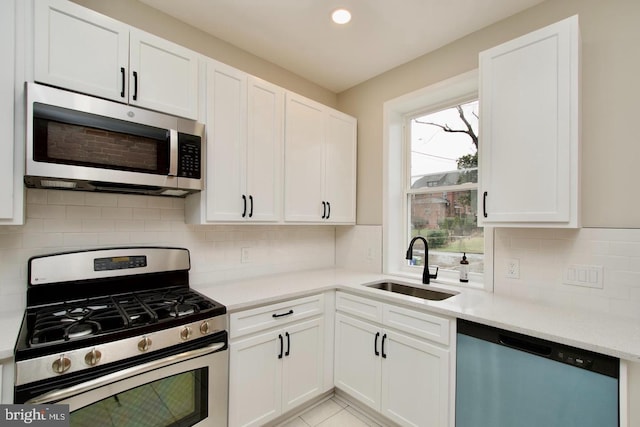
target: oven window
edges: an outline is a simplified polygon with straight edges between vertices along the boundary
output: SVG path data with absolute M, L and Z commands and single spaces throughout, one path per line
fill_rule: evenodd
M 71 427 L 78 426 L 105 427 L 109 426 L 120 427 L 181 427 L 191 426 L 201 421 L 207 417 L 207 399 L 208 367 L 195 370 L 167 377 L 114 395 L 70 413 L 70 423 Z

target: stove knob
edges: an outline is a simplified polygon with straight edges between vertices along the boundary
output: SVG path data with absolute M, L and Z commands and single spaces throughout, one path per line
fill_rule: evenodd
M 151 339 L 148 337 L 143 337 L 138 343 L 138 347 L 139 351 L 143 352 L 147 351 L 150 347 L 152 343 Z
M 180 338 L 184 341 L 188 340 L 191 336 L 192 334 L 192 330 L 189 326 L 185 326 L 180 332 Z
M 205 335 L 209 333 L 210 331 L 210 326 L 208 321 L 204 321 L 200 326 L 200 330 L 201 334 Z
M 98 364 L 100 362 L 101 358 L 101 353 L 98 349 L 97 351 L 95 348 L 93 350 L 86 354 L 84 359 L 86 364 L 89 366 L 94 366 Z
M 54 372 L 60 374 L 61 374 L 67 371 L 71 366 L 71 360 L 63 355 L 59 355 L 61 356 L 53 362 L 52 367 Z

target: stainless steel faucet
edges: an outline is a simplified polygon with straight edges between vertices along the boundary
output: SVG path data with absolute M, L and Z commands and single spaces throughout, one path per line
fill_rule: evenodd
M 420 236 L 415 236 L 410 242 L 406 255 L 406 259 L 410 261 L 413 257 L 413 246 L 416 240 L 422 240 L 424 244 L 425 249 L 424 270 L 423 268 L 422 284 L 430 284 L 430 278 L 437 278 L 437 269 L 435 275 L 431 275 L 429 271 L 428 262 L 428 252 L 429 250 L 427 241 L 424 237 Z

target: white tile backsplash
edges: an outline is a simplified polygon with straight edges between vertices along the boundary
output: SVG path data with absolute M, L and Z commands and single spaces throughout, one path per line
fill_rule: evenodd
M 186 247 L 190 250 L 192 265 L 190 276 L 191 285 L 195 288 L 213 283 L 292 271 L 333 267 L 335 263 L 335 226 L 268 225 L 188 225 L 184 223 L 184 200 L 177 198 L 73 192 L 54 190 L 28 189 L 27 194 L 27 218 L 25 226 L 0 226 L 0 312 L 19 310 L 25 306 L 28 259 L 32 256 L 64 251 L 111 246 L 158 245 Z M 250 248 L 250 262 L 241 263 L 241 248 Z
M 495 229 L 495 269 L 494 292 L 527 298 L 547 304 L 584 308 L 628 317 L 640 320 L 640 229 L 604 229 L 584 228 L 577 230 L 528 229 Z M 603 288 L 597 289 L 563 284 L 565 271 L 570 264 L 591 265 L 601 265 L 604 271 Z M 520 259 L 520 279 L 506 279 L 506 261 L 512 258 Z

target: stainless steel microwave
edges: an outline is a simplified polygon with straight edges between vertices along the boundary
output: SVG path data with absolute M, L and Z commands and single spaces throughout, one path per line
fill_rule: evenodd
M 25 183 L 28 187 L 143 194 L 170 196 L 182 196 L 202 190 L 204 167 L 204 125 L 197 122 L 42 85 L 27 82 L 26 87 L 27 95 L 26 164 Z

